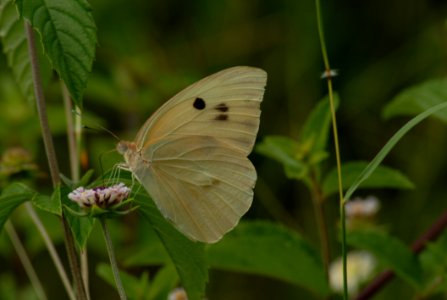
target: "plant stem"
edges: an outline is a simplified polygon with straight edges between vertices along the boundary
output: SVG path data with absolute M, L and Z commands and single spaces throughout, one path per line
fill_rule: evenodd
M 346 225 L 344 203 L 343 190 L 342 185 L 341 164 L 338 135 L 337 125 L 334 101 L 332 82 L 332 74 L 327 53 L 325 41 L 321 16 L 320 1 L 316 0 L 316 5 L 317 23 L 321 48 L 325 69 L 325 75 L 327 82 L 330 105 L 331 112 L 334 143 L 337 167 L 338 180 L 339 198 L 339 204 L 341 228 L 342 245 L 341 245 L 343 264 L 343 299 L 348 300 L 348 294 L 347 270 L 346 247 Z
M 41 127 L 44 144 L 49 166 L 51 176 L 54 188 L 57 188 L 61 183 L 58 166 L 55 151 L 49 126 L 43 89 L 40 74 L 40 68 L 36 48 L 35 38 L 33 30 L 30 24 L 25 20 L 25 28 L 28 44 L 28 51 L 29 51 L 36 102 L 39 120 Z M 76 251 L 72 234 L 65 218 L 63 214 L 61 218 L 64 231 L 65 243 L 70 266 L 76 289 L 78 299 L 83 300 L 87 300 L 80 272 L 79 265 L 76 255 Z
M 11 222 L 7 221 L 5 224 L 5 229 L 9 236 L 15 250 L 18 255 L 21 262 L 25 270 L 36 293 L 38 299 L 44 300 L 48 299 L 37 275 L 23 245 L 20 240 Z
M 61 80 L 61 87 L 67 124 L 68 149 L 69 153 L 70 163 L 71 178 L 74 182 L 78 182 L 80 179 L 80 159 L 81 129 L 81 113 L 78 107 L 76 107 L 75 122 L 73 119 L 73 107 L 68 90 L 65 84 Z M 88 258 L 87 253 L 87 249 L 80 250 L 80 265 L 82 277 L 88 300 L 90 299 L 89 288 Z
M 329 240 L 328 236 L 326 220 L 324 212 L 323 199 L 324 201 L 321 191 L 321 189 L 318 183 L 314 172 L 312 172 L 311 177 L 311 186 L 312 198 L 314 206 L 314 211 L 318 229 L 321 249 L 322 249 L 321 254 L 326 276 L 328 276 L 329 263 L 330 259 L 329 248 Z
M 25 203 L 25 207 L 28 213 L 35 225 L 42 237 L 46 246 L 60 277 L 68 295 L 71 300 L 75 300 L 76 298 L 73 290 L 60 258 L 46 230 L 30 202 Z
M 127 299 L 124 288 L 122 284 L 122 282 L 120 278 L 119 271 L 115 256 L 111 238 L 104 218 L 101 218 L 100 221 L 102 228 L 110 261 L 112 270 L 114 277 L 117 289 L 121 300 L 125 300 Z

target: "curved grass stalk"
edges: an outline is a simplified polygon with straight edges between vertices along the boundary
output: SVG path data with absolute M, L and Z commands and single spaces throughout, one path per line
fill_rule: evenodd
M 324 77 L 327 81 L 329 99 L 332 118 L 332 123 L 337 169 L 338 180 L 339 200 L 339 205 L 341 228 L 341 237 L 342 241 L 341 246 L 342 250 L 343 272 L 343 299 L 347 300 L 348 298 L 347 266 L 346 247 L 346 226 L 343 190 L 342 186 L 341 163 L 338 135 L 336 116 L 335 109 L 333 88 L 332 85 L 332 77 L 334 76 L 335 72 L 331 70 L 327 53 L 321 16 L 320 1 L 316 0 L 316 5 L 317 23 L 321 48 L 321 50 L 325 68 Z
M 5 223 L 5 229 L 8 234 L 10 238 L 14 248 L 21 262 L 36 293 L 37 298 L 41 300 L 46 300 L 48 299 L 40 281 L 31 262 L 21 241 L 15 230 L 13 225 L 10 220 Z

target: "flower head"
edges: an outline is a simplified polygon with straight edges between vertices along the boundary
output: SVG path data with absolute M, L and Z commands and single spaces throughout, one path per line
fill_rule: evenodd
M 347 254 L 347 270 L 348 292 L 351 296 L 357 293 L 361 285 L 367 281 L 372 275 L 377 263 L 375 257 L 366 251 L 352 251 Z M 341 257 L 332 262 L 329 268 L 329 279 L 331 288 L 336 292 L 343 292 L 343 266 L 342 259 Z
M 85 189 L 84 187 L 80 187 L 74 190 L 68 194 L 68 198 L 73 201 L 77 203 L 81 208 L 88 210 L 97 210 L 101 213 L 108 209 L 119 208 L 123 202 L 129 195 L 131 190 L 126 186 L 122 183 L 108 187 L 101 186 L 91 189 Z
M 188 300 L 187 294 L 183 288 L 176 288 L 170 292 L 168 296 L 168 300 Z
M 372 217 L 379 211 L 380 207 L 380 202 L 375 196 L 369 196 L 364 199 L 358 198 L 348 201 L 345 205 L 346 218 L 365 218 Z

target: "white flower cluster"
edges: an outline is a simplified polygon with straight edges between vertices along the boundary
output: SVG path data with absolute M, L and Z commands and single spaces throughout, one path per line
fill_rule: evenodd
M 373 274 L 377 264 L 377 262 L 374 256 L 368 252 L 364 251 L 352 251 L 347 254 L 347 270 L 348 292 L 351 296 L 356 294 L 363 283 L 365 283 Z M 336 292 L 343 293 L 343 267 L 342 258 L 340 257 L 331 263 L 329 270 L 330 287 Z
M 131 190 L 126 186 L 122 182 L 118 184 L 110 187 L 98 187 L 91 189 L 85 189 L 84 187 L 80 187 L 68 194 L 69 199 L 77 203 L 80 207 L 85 208 L 91 207 L 95 205 L 99 207 L 104 208 L 112 206 L 118 204 L 128 197 Z
M 346 218 L 359 218 L 372 217 L 377 214 L 380 208 L 380 202 L 376 197 L 372 196 L 368 196 L 368 197 L 364 199 L 358 198 L 348 201 L 345 205 Z

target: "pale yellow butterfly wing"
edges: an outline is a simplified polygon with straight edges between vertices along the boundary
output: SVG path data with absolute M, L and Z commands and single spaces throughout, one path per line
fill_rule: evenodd
M 253 189 L 256 179 L 256 172 L 250 161 L 237 150 L 228 148 L 216 139 L 211 137 L 184 137 L 159 143 L 151 147 L 153 151 L 152 162 L 149 173 L 143 161 L 134 170 L 136 176 L 150 194 L 163 214 L 182 232 L 192 239 L 210 243 L 218 240 L 238 223 L 239 219 L 250 207 L 253 196 Z M 161 154 L 164 158 L 156 158 Z
M 182 91 L 167 102 L 150 118 L 140 130 L 133 146 L 124 155 L 128 166 L 149 193 L 164 216 L 168 219 L 183 233 L 192 239 L 210 243 L 218 240 L 227 232 L 236 226 L 240 218 L 250 207 L 253 197 L 253 189 L 256 179 L 256 171 L 247 157 L 253 147 L 259 125 L 260 107 L 266 83 L 266 73 L 260 69 L 248 67 L 234 67 L 217 73 L 205 78 Z
M 264 92 L 267 76 L 266 72 L 260 69 L 251 67 L 233 67 L 211 75 L 199 81 L 180 92 L 163 105 L 144 125 L 137 135 L 136 142 L 139 149 L 163 139 L 184 136 L 212 136 L 240 150 L 246 154 L 251 152 L 259 126 L 260 106 Z M 206 106 L 202 109 L 194 108 L 194 103 L 199 104 L 201 98 Z

